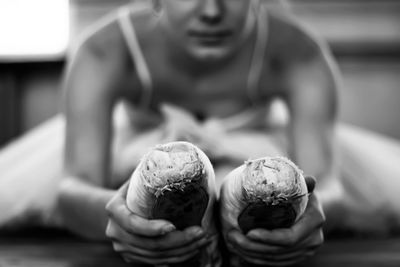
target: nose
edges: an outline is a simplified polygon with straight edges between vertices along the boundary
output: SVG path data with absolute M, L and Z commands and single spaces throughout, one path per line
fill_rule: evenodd
M 220 0 L 204 0 L 201 9 L 201 19 L 205 22 L 211 24 L 216 24 L 220 22 L 222 20 L 223 16 L 223 10 L 222 1 Z

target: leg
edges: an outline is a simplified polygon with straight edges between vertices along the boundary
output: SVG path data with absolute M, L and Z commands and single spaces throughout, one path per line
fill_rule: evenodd
M 339 125 L 337 135 L 339 159 L 339 166 L 341 177 L 341 181 L 344 188 L 344 195 L 338 207 L 341 214 L 336 226 L 335 227 L 360 233 L 387 234 L 393 231 L 398 231 L 400 224 L 400 169 L 399 165 L 400 159 L 400 141 L 363 129 L 346 125 Z
M 55 205 L 57 188 L 57 184 L 61 175 L 62 165 L 62 153 L 64 130 L 64 118 L 60 115 L 51 119 L 25 135 L 11 143 L 0 151 L 0 210 L 2 211 L 0 215 L 0 228 L 6 225 L 11 227 L 21 224 L 57 224 L 53 211 Z

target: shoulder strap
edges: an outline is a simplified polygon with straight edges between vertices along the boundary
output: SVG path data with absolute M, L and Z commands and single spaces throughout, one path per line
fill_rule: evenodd
M 259 101 L 259 82 L 261 77 L 266 49 L 268 38 L 268 26 L 266 14 L 266 9 L 264 5 L 261 4 L 257 6 L 259 8 L 257 16 L 257 30 L 256 41 L 251 61 L 247 82 L 247 86 L 248 94 L 251 100 L 255 103 Z
M 153 87 L 151 75 L 148 66 L 146 62 L 139 44 L 135 30 L 130 17 L 131 13 L 131 9 L 130 6 L 125 6 L 120 8 L 118 16 L 118 21 L 125 40 L 130 54 L 135 65 L 138 77 L 142 85 L 142 96 L 140 102 L 140 108 L 148 108 L 150 104 Z M 136 9 L 134 12 L 137 13 L 143 9 Z

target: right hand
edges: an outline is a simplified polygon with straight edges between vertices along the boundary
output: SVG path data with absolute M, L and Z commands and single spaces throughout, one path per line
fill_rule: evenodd
M 117 192 L 115 196 L 110 200 L 106 207 L 109 217 L 106 232 L 107 237 L 111 239 L 115 251 L 122 255 L 125 261 L 132 263 L 141 263 L 155 265 L 164 265 L 182 262 L 191 258 L 199 252 L 201 248 L 208 244 L 208 240 L 202 228 L 197 226 L 188 228 L 182 231 L 177 231 L 172 223 L 164 220 L 149 220 L 131 212 L 126 205 L 126 196 L 129 183 L 125 183 Z
M 229 251 L 237 255 L 242 259 L 249 263 L 262 266 L 287 266 L 297 264 L 312 256 L 323 243 L 324 239 L 322 228 L 325 221 L 325 216 L 321 205 L 317 197 L 312 193 L 315 186 L 315 179 L 311 177 L 306 177 L 306 181 L 309 193 L 311 194 L 305 212 L 295 224 L 289 228 L 279 228 L 271 230 L 261 229 L 254 229 L 248 232 L 246 235 L 237 229 L 232 229 L 225 232 L 225 238 Z M 236 262 L 231 265 L 240 264 L 239 267 L 244 265 Z

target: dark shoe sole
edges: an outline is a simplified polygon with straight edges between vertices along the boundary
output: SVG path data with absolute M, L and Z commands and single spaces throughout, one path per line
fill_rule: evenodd
M 208 205 L 209 199 L 209 195 L 200 183 L 202 179 L 197 181 L 186 183 L 183 189 L 174 188 L 170 190 L 163 192 L 156 200 L 153 208 L 152 213 L 154 219 L 165 219 L 173 223 L 179 231 L 191 226 L 200 226 Z M 171 265 L 169 266 L 178 267 L 197 267 L 201 266 L 204 257 L 201 253 L 184 262 Z
M 196 181 L 194 182 L 190 182 L 185 184 L 184 188 L 180 189 L 174 188 L 164 192 L 156 200 L 152 211 L 153 219 L 165 219 L 173 223 L 179 231 L 191 226 L 201 226 L 201 222 L 207 208 L 209 199 L 209 195 L 200 183 L 200 181 Z
M 251 203 L 240 213 L 238 219 L 238 224 L 245 235 L 252 229 L 259 228 L 270 230 L 280 228 L 288 228 L 292 226 L 296 219 L 296 213 L 291 203 L 285 203 L 274 205 L 269 205 L 262 201 Z
M 250 230 L 254 229 L 259 228 L 270 230 L 281 228 L 287 228 L 291 227 L 294 223 L 296 219 L 296 213 L 294 209 L 291 204 L 287 203 L 280 204 L 274 205 L 269 205 L 262 201 L 251 203 L 240 213 L 238 219 L 238 223 L 240 227 L 244 234 L 247 234 Z M 251 264 L 242 260 L 240 262 L 240 266 L 245 267 L 255 267 L 260 265 Z

